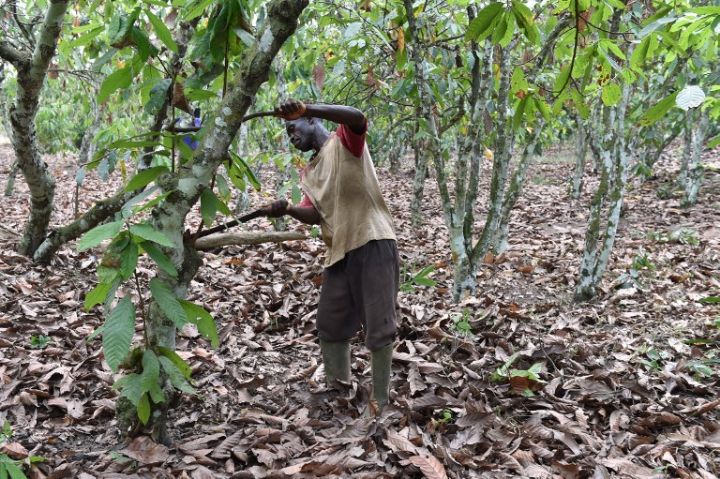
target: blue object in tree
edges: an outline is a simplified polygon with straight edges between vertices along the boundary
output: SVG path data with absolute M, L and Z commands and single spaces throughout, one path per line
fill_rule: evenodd
M 199 144 L 198 140 L 194 139 L 192 135 L 188 135 L 183 138 L 183 140 L 193 151 L 197 148 Z M 196 127 L 200 127 L 202 123 L 201 118 L 201 112 L 199 108 L 195 108 L 193 115 L 193 120 L 192 125 Z

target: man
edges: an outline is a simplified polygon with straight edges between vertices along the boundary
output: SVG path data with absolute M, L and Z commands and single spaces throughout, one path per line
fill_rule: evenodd
M 399 259 L 391 216 L 381 194 L 375 170 L 365 142 L 367 121 L 363 113 L 353 107 L 334 105 L 308 105 L 291 100 L 277 108 L 278 115 L 286 120 L 286 130 L 292 144 L 303 152 L 314 150 L 314 155 L 302 175 L 303 202 L 292 206 L 282 199 L 266 207 L 267 215 L 273 217 L 288 215 L 304 223 L 321 225 L 322 237 L 328 248 L 316 321 L 327 382 L 330 386 L 335 380 L 350 381 L 350 340 L 362 327 L 365 332 L 365 342 L 370 351 L 373 387 L 372 398 L 380 410 L 388 403 L 392 351 L 396 327 L 396 303 L 399 284 Z M 321 119 L 340 124 L 332 134 L 321 123 Z

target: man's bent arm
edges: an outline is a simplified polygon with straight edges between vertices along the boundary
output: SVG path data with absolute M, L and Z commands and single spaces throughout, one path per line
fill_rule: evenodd
M 321 224 L 321 217 L 319 213 L 316 208 L 312 206 L 304 207 L 299 206 L 295 205 L 288 205 L 286 212 L 290 216 L 303 223 L 308 224 Z
M 364 132 L 366 127 L 366 117 L 361 111 L 353 107 L 341 105 L 315 104 L 307 104 L 306 108 L 303 116 L 323 119 L 337 123 L 346 125 L 354 132 L 360 134 Z

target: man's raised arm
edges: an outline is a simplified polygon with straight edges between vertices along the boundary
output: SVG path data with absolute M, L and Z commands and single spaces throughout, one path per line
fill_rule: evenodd
M 332 122 L 347 125 L 354 132 L 360 134 L 365 131 L 366 125 L 366 117 L 361 111 L 353 107 L 341 105 L 317 104 L 307 104 L 297 101 L 292 100 L 285 103 L 278 108 L 280 115 L 284 118 L 288 120 L 296 119 L 300 117 L 312 117 L 327 120 Z

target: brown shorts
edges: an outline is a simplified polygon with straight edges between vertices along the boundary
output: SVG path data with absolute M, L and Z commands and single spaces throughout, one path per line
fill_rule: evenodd
M 392 343 L 396 331 L 397 297 L 399 285 L 399 258 L 395 240 L 375 240 L 348 252 L 342 260 L 325 269 L 317 314 L 317 327 L 319 338 L 328 341 L 342 341 L 350 339 L 363 327 L 366 345 L 372 352 Z

